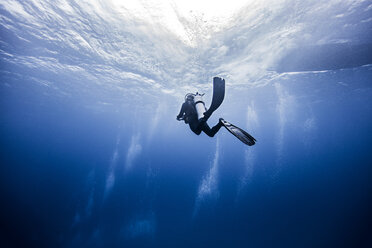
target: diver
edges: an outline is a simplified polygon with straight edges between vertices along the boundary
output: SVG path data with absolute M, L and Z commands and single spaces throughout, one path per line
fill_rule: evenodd
M 207 121 L 207 119 L 205 115 L 201 118 L 199 120 L 198 116 L 195 99 L 198 95 L 199 97 L 201 95 L 197 93 L 196 94 L 188 93 L 185 97 L 185 101 L 182 105 L 180 112 L 177 117 L 178 122 L 179 121 L 184 120 L 187 125 L 188 123 L 190 128 L 195 134 L 199 135 L 202 131 L 208 135 L 210 137 L 212 137 L 219 131 L 223 124 L 222 123 L 220 118 L 220 120 L 214 127 L 210 128 L 206 121 Z
M 213 92 L 212 101 L 210 106 L 208 110 L 206 109 L 205 104 L 202 98 L 204 94 L 200 94 L 197 92 L 196 94 L 190 93 L 186 94 L 185 101 L 182 105 L 180 112 L 177 116 L 178 121 L 184 120 L 186 124 L 189 124 L 190 128 L 195 134 L 199 135 L 202 131 L 208 135 L 209 137 L 213 137 L 220 129 L 223 126 L 232 134 L 242 142 L 250 147 L 256 143 L 256 139 L 248 133 L 242 129 L 228 122 L 222 118 L 220 118 L 218 123 L 214 127 L 210 128 L 207 121 L 214 111 L 217 110 L 222 103 L 224 99 L 225 93 L 225 80 L 219 77 L 213 77 Z

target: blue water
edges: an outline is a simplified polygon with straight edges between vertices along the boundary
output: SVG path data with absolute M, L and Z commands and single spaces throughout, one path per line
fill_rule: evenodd
M 320 1 L 316 3 L 302 3 L 297 1 L 247 2 L 226 23 L 216 23 L 200 15 L 184 16 L 172 5 L 186 36 L 182 36 L 157 19 L 163 14 L 143 5 L 147 11 L 139 17 L 130 9 L 118 9 L 112 1 L 61 1 L 57 4 L 49 1 L 15 1 L 5 0 L 0 3 L 0 194 L 1 200 L 0 223 L 0 247 L 370 247 L 372 242 L 370 234 L 372 201 L 372 31 L 372 5 L 367 1 Z M 204 92 L 206 103 L 211 101 L 213 76 L 220 76 L 226 79 L 226 94 L 224 102 L 208 121 L 212 127 L 221 117 L 246 130 L 258 140 L 256 146 L 248 147 L 222 128 L 213 139 L 204 134 L 197 136 L 182 122 L 175 120 L 187 92 Z

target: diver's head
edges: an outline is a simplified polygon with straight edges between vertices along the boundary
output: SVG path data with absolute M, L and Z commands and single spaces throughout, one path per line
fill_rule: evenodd
M 186 94 L 185 98 L 185 102 L 190 101 L 194 101 L 194 94 L 190 93 Z

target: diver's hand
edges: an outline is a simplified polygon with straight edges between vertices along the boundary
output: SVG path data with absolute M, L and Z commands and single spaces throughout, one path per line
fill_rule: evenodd
M 181 122 L 182 118 L 177 116 L 176 118 L 179 122 L 180 120 Z

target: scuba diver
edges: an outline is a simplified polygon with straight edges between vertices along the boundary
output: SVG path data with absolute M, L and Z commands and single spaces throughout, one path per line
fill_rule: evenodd
M 220 121 L 212 128 L 210 128 L 206 121 L 208 119 L 207 118 L 203 116 L 202 118 L 198 119 L 198 115 L 197 110 L 195 106 L 195 98 L 202 96 L 198 93 L 195 94 L 189 93 L 185 96 L 185 101 L 182 105 L 180 112 L 177 117 L 178 122 L 179 121 L 184 120 L 187 125 L 188 123 L 190 128 L 195 134 L 199 135 L 202 131 L 208 135 L 209 137 L 213 137 L 219 130 L 222 126 L 223 125 L 220 118 Z M 200 103 L 203 104 L 204 106 L 204 103 Z
M 220 118 L 218 123 L 214 127 L 210 128 L 207 121 L 212 114 L 222 103 L 224 99 L 225 93 L 225 80 L 219 77 L 213 77 L 213 93 L 212 102 L 210 107 L 207 111 L 203 98 L 202 98 L 204 94 L 200 94 L 197 92 L 196 94 L 190 93 L 186 94 L 185 101 L 182 105 L 181 109 L 176 119 L 179 121 L 184 120 L 187 125 L 188 123 L 190 128 L 195 134 L 199 135 L 202 131 L 208 135 L 209 137 L 213 137 L 220 129 L 223 126 L 231 133 L 241 141 L 247 145 L 250 146 L 254 145 L 256 141 L 254 137 L 253 137 L 245 131 L 238 127 L 226 121 L 222 118 Z

